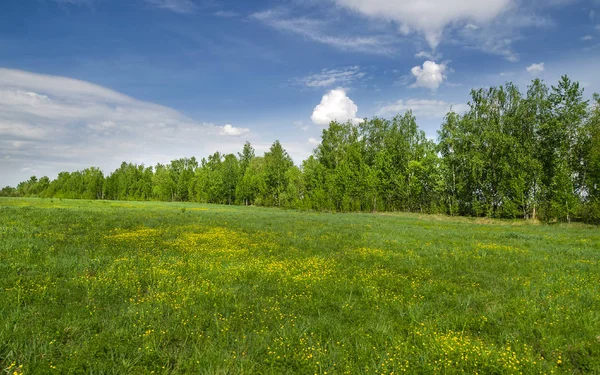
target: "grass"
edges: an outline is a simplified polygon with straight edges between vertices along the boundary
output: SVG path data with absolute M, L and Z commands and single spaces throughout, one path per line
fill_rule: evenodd
M 92 373 L 97 374 L 166 374 L 177 373 L 214 374 L 347 374 L 403 373 L 556 374 L 600 373 L 600 228 L 577 225 L 532 225 L 515 221 L 490 221 L 409 214 L 323 214 L 248 207 L 158 203 L 21 199 L 0 199 L 0 374 Z

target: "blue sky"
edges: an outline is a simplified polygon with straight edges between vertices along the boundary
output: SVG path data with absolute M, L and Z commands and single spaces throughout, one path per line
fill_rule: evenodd
M 433 139 L 447 109 L 465 110 L 470 89 L 513 81 L 524 91 L 529 81 L 538 76 L 553 85 L 563 73 L 582 83 L 588 96 L 600 90 L 600 76 L 597 68 L 600 55 L 600 0 L 323 0 L 253 1 L 179 0 L 1 0 L 0 5 L 0 185 L 15 184 L 33 175 L 54 177 L 59 171 L 80 169 L 94 165 L 109 173 L 123 161 L 151 164 L 185 156 L 203 157 L 216 151 L 238 152 L 247 139 L 262 153 L 278 138 L 298 163 L 312 152 L 329 120 L 354 121 L 373 116 L 389 117 L 412 108 L 422 129 Z

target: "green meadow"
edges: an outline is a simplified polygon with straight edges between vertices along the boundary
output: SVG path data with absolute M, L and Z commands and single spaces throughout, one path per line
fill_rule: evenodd
M 0 374 L 418 374 L 600 374 L 600 228 L 573 224 L 542 225 L 521 221 L 504 221 L 407 214 L 328 214 L 266 208 L 180 203 L 97 201 L 1 198 L 0 203 Z

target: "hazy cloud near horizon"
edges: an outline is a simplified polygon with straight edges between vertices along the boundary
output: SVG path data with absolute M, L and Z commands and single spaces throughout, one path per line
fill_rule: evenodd
M 59 171 L 80 169 L 90 166 L 97 166 L 109 173 L 123 161 L 149 164 L 164 163 L 176 158 L 214 152 L 235 152 L 240 150 L 245 140 L 241 135 L 251 136 L 250 129 L 228 125 L 220 126 L 198 122 L 168 107 L 141 101 L 94 84 L 69 78 L 36 74 L 23 71 L 0 68 L 0 172 L 0 185 L 13 185 L 33 175 L 44 175 L 55 176 Z

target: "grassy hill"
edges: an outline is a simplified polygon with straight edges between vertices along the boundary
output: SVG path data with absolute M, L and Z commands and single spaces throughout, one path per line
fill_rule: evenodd
M 337 374 L 414 373 L 547 374 L 600 372 L 600 228 L 580 225 L 537 225 L 519 221 L 494 221 L 409 214 L 327 214 L 246 207 L 167 203 L 50 200 L 0 198 L 0 373 L 20 374 L 75 373 Z

